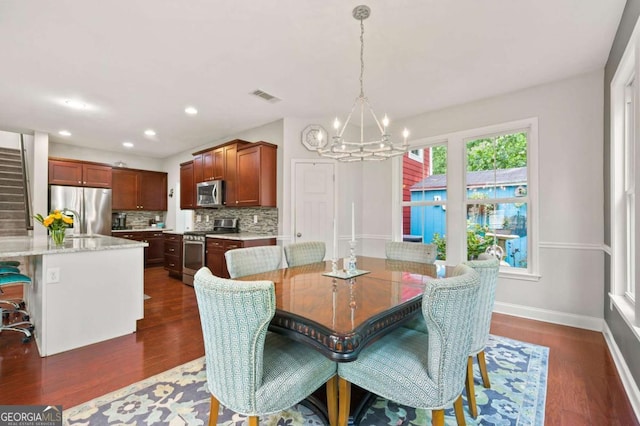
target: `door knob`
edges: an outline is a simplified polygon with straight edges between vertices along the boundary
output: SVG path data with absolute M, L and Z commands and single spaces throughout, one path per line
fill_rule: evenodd
M 302 235 L 299 231 L 296 235 L 299 239 Z

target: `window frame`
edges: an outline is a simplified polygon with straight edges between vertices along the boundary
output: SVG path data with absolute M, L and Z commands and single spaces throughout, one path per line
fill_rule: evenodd
M 408 157 L 413 160 L 424 164 L 424 149 L 425 148 L 421 147 L 420 148 L 410 149 L 408 152 Z M 415 154 L 414 151 L 419 151 L 420 153 L 419 154 Z
M 637 145 L 640 137 L 640 86 L 638 78 L 640 78 L 640 18 L 637 22 L 610 84 L 610 182 L 610 239 L 611 247 L 610 290 L 609 297 L 627 323 L 628 323 L 640 339 L 640 303 L 636 303 L 636 297 L 640 288 L 640 268 L 634 267 L 638 260 L 640 241 L 640 236 L 633 233 L 634 237 L 629 239 L 628 227 L 636 228 L 640 221 L 640 213 L 635 192 L 640 176 L 637 169 L 640 165 L 640 150 Z M 628 144 L 629 129 L 627 125 L 627 100 L 633 101 L 633 122 L 632 150 Z M 629 94 L 628 86 L 633 81 L 636 83 Z
M 413 141 L 411 148 L 427 148 L 443 144 L 447 145 L 447 198 L 446 202 L 447 240 L 447 264 L 456 264 L 466 260 L 467 251 L 466 232 L 466 206 L 468 202 L 466 192 L 466 142 L 487 136 L 527 131 L 528 137 L 527 145 L 528 215 L 527 223 L 528 251 L 527 268 L 513 268 L 501 267 L 500 276 L 523 280 L 537 281 L 541 278 L 539 272 L 538 205 L 538 117 L 531 117 L 526 119 L 502 123 Z M 394 185 L 394 213 L 392 219 L 393 240 L 398 241 L 402 240 L 401 221 L 402 209 L 407 206 L 422 205 L 440 205 L 435 201 L 414 203 L 403 201 L 400 185 Z M 402 165 L 399 160 L 394 159 L 393 173 L 395 181 L 402 181 Z

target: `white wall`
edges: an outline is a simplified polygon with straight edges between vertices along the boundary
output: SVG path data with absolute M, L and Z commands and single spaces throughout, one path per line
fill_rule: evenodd
M 0 131 L 0 147 L 5 148 L 19 149 L 20 143 L 20 134 L 18 133 L 8 132 L 4 131 Z
M 398 123 L 400 128 L 407 126 L 411 131 L 411 140 L 419 139 L 532 117 L 538 117 L 539 143 L 539 207 L 540 271 L 542 278 L 538 281 L 524 281 L 500 278 L 496 297 L 497 309 L 591 328 L 599 326 L 603 310 L 603 175 L 602 162 L 603 138 L 603 71 L 590 73 L 508 94 L 421 115 Z M 382 257 L 381 245 L 375 243 L 382 239 L 392 239 L 391 211 L 388 207 L 391 203 L 392 167 L 390 161 L 377 164 L 367 164 L 363 171 L 363 190 L 364 212 L 375 211 L 375 215 L 362 214 L 363 234 L 371 238 L 371 247 L 378 247 L 377 251 L 365 253 Z

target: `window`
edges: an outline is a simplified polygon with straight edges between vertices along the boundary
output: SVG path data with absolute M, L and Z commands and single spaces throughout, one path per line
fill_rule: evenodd
M 438 259 L 452 265 L 475 257 L 485 252 L 501 255 L 501 272 L 525 279 L 537 279 L 537 239 L 535 214 L 537 210 L 537 118 L 514 122 L 441 136 L 432 140 L 420 140 L 426 160 L 421 168 L 414 168 L 404 160 L 401 169 L 402 185 L 403 238 L 436 244 L 438 248 Z
M 465 143 L 466 159 L 467 259 L 475 259 L 483 252 L 490 252 L 496 254 L 506 266 L 526 269 L 528 264 L 528 237 L 527 233 L 528 201 L 527 149 L 528 132 L 524 130 L 519 132 L 494 135 L 471 140 Z
M 640 242 L 640 236 L 637 235 L 636 226 L 640 212 L 636 207 L 635 189 L 638 185 L 639 177 L 635 167 L 639 162 L 640 150 L 636 149 L 640 121 L 638 117 L 640 110 L 637 106 L 640 95 L 636 76 L 640 75 L 640 63 L 638 24 L 634 32 L 619 64 L 611 83 L 611 142 L 610 185 L 611 225 L 611 298 L 621 314 L 631 326 L 640 326 L 640 305 L 635 303 L 636 296 L 640 282 L 638 275 L 640 269 L 636 268 L 638 251 L 637 247 Z
M 408 157 L 413 160 L 422 163 L 424 160 L 424 150 L 422 149 L 413 149 L 415 150 L 410 150 L 408 153 Z
M 428 243 L 435 243 L 438 247 L 438 259 L 446 260 L 446 207 L 447 193 L 446 182 L 447 160 L 447 149 L 446 144 L 438 144 L 418 150 L 422 153 L 428 152 L 429 161 L 423 162 L 416 166 L 415 162 L 403 160 L 403 171 L 402 180 L 403 184 L 402 199 L 403 240 L 408 241 Z M 408 158 L 413 157 L 408 152 Z
M 624 234 L 625 237 L 626 257 L 625 295 L 633 304 L 635 300 L 635 193 L 635 108 L 634 93 L 636 92 L 635 85 L 635 78 L 632 77 L 630 82 L 626 84 L 624 91 L 624 189 L 625 196 L 624 198 L 626 215 L 625 220 L 626 228 Z

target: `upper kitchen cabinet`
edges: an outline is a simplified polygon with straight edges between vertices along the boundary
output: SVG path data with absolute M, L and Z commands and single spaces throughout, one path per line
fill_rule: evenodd
M 163 211 L 167 211 L 167 173 L 141 170 L 118 168 L 113 168 L 113 181 L 112 210 L 132 210 Z
M 197 178 L 196 183 L 205 181 L 220 180 L 224 178 L 224 150 L 221 146 L 220 148 L 210 149 L 194 153 L 194 175 Z
M 194 160 L 180 164 L 180 207 L 182 210 L 189 209 L 196 209 L 196 193 L 195 188 L 196 182 L 194 178 Z
M 253 143 L 239 139 L 235 139 L 221 145 L 194 153 L 193 162 L 181 163 L 181 209 L 197 209 L 196 194 L 196 183 L 212 180 L 224 180 L 224 204 L 229 207 L 252 207 L 259 206 L 276 207 L 277 146 L 266 142 L 259 142 Z
M 48 176 L 49 184 L 56 185 L 81 186 L 104 188 L 112 188 L 112 167 L 104 164 L 62 159 L 49 159 L 48 166 Z
M 276 207 L 277 163 L 277 146 L 266 142 L 258 142 L 239 148 L 236 155 L 237 160 L 236 163 L 237 168 L 236 181 L 236 198 L 235 205 L 239 207 L 251 206 Z

